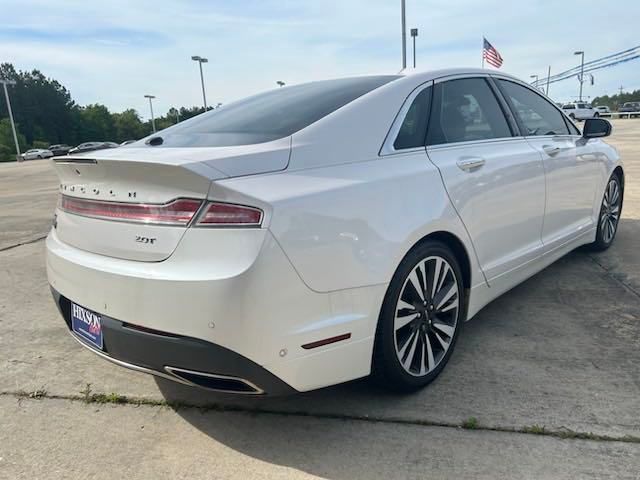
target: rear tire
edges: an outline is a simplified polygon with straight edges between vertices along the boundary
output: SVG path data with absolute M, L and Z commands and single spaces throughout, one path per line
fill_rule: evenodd
M 593 116 L 593 118 L 597 118 L 599 117 L 599 113 L 597 112 L 595 112 Z
M 405 392 L 416 390 L 425 386 L 435 379 L 446 365 L 452 353 L 461 327 L 466 315 L 466 298 L 462 274 L 458 261 L 452 251 L 442 242 L 427 240 L 414 247 L 401 262 L 389 285 L 380 314 L 374 347 L 373 368 L 373 379 L 384 388 Z
M 623 193 L 621 179 L 615 172 L 610 178 L 605 189 L 598 219 L 598 225 L 596 235 L 596 240 L 589 246 L 594 250 L 599 251 L 603 251 L 609 248 L 613 242 L 616 235 L 622 207 Z

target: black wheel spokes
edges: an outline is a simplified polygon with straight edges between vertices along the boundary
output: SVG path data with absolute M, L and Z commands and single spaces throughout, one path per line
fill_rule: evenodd
M 421 376 L 427 374 L 437 366 L 448 350 L 454 334 L 458 316 L 459 296 L 457 279 L 449 263 L 441 257 L 433 256 L 424 260 L 414 267 L 406 279 L 397 304 L 394 322 L 396 351 L 399 361 L 405 370 L 412 375 Z
M 603 241 L 607 243 L 611 242 L 615 234 L 620 214 L 620 189 L 618 183 L 615 179 L 611 179 L 606 188 L 602 204 L 600 223 L 600 229 Z

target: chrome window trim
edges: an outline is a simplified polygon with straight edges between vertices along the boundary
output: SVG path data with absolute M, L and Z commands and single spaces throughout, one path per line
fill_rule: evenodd
M 423 91 L 433 85 L 433 79 L 421 84 L 414 89 L 405 100 L 402 106 L 396 116 L 386 136 L 378 156 L 383 156 L 424 151 L 424 146 L 418 147 L 414 147 L 403 149 L 395 149 L 394 144 L 401 127 L 412 104 L 416 97 Z
M 457 142 L 443 143 L 431 145 L 426 146 L 427 151 L 440 150 L 447 148 L 462 148 L 470 146 L 509 142 L 516 141 L 521 141 L 526 138 L 522 136 L 512 136 L 510 137 L 503 137 L 479 140 L 466 141 L 462 142 Z

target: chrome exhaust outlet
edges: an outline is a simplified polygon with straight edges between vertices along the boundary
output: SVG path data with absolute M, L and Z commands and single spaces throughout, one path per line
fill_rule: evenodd
M 170 366 L 164 366 L 167 372 L 175 377 L 182 383 L 193 386 L 216 392 L 249 395 L 261 395 L 265 393 L 261 388 L 249 381 L 238 377 L 194 371 Z

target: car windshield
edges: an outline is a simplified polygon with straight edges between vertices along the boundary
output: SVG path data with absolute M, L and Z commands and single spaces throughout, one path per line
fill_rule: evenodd
M 158 133 L 163 140 L 162 147 L 181 147 L 228 146 L 243 145 L 267 142 L 288 136 L 304 128 L 363 95 L 383 85 L 400 77 L 396 76 L 367 76 L 315 82 L 273 90 L 247 98 L 197 116 Z

